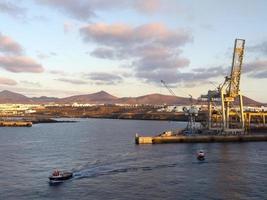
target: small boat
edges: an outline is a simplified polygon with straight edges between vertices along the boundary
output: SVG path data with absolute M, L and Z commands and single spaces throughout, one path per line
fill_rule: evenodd
M 200 150 L 197 155 L 197 159 L 201 161 L 205 160 L 205 155 L 204 151 Z
M 49 176 L 49 180 L 52 182 L 61 182 L 65 180 L 67 180 L 73 177 L 73 173 L 71 172 L 67 172 L 55 170 L 52 174 L 52 175 Z

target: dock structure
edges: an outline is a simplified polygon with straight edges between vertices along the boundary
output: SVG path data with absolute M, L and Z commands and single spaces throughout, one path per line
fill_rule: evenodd
M 208 108 L 207 118 L 200 128 L 195 125 L 195 119 L 198 115 L 191 103 L 191 109 L 184 109 L 185 114 L 188 116 L 188 124 L 186 129 L 177 133 L 170 134 L 170 131 L 166 132 L 154 137 L 140 136 L 136 135 L 135 140 L 136 144 L 147 144 L 170 143 L 180 143 L 211 142 L 234 142 L 267 141 L 267 134 L 252 134 L 248 132 L 254 128 L 259 127 L 266 130 L 265 120 L 267 113 L 262 112 L 260 113 L 245 113 L 243 107 L 243 98 L 240 92 L 240 82 L 245 44 L 245 40 L 241 39 L 236 39 L 235 42 L 230 76 L 226 76 L 223 84 L 219 85 L 216 90 L 209 90 L 207 94 L 201 95 L 200 99 L 207 102 Z M 261 126 L 252 126 L 251 121 L 253 117 L 256 122 L 260 121 Z
M 32 122 L 28 121 L 0 121 L 0 127 L 30 127 L 32 126 Z
M 249 135 L 194 135 L 190 136 L 186 135 L 181 135 L 164 137 L 160 136 L 140 136 L 136 135 L 135 139 L 135 143 L 138 144 L 154 144 L 175 143 L 200 143 L 221 142 L 254 142 L 267 141 L 267 134 L 257 134 L 253 135 L 251 134 Z
M 266 119 L 267 113 L 265 112 L 246 112 L 245 115 L 245 123 L 247 130 L 248 130 L 252 129 L 256 127 L 257 128 L 265 128 L 267 129 Z M 251 123 L 252 120 L 256 121 L 253 123 Z

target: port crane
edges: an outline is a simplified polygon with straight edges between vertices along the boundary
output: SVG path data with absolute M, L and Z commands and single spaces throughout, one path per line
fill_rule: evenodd
M 183 110 L 186 116 L 188 116 L 188 121 L 186 131 L 186 133 L 193 134 L 197 132 L 196 118 L 198 115 L 198 110 L 193 104 L 193 98 L 191 94 L 189 94 L 190 100 L 190 108 L 183 107 Z M 177 96 L 173 91 L 166 83 L 165 81 L 161 80 L 161 82 L 168 90 L 174 97 L 178 97 Z
M 165 86 L 166 90 L 167 88 L 169 92 L 175 97 L 178 97 L 176 95 L 171 88 L 167 85 L 165 81 L 161 80 L 161 83 Z M 176 105 L 172 110 L 172 112 L 175 112 L 176 108 Z
M 166 83 L 164 80 L 161 80 L 161 83 L 165 86 L 166 90 L 167 88 L 169 92 L 175 97 L 177 97 L 177 96 L 173 91 Z M 193 103 L 193 98 L 191 94 L 188 94 L 190 98 L 190 102 L 192 106 Z
M 226 76 L 223 84 L 219 86 L 217 90 L 209 90 L 207 95 L 202 95 L 201 98 L 207 99 L 208 103 L 208 130 L 214 130 L 223 134 L 244 133 L 245 128 L 243 106 L 243 101 L 242 96 L 240 92 L 240 82 L 243 59 L 245 43 L 245 39 L 236 39 L 235 42 L 233 55 L 232 62 L 231 72 L 230 76 Z M 220 102 L 220 107 L 216 122 L 213 121 L 212 116 L 213 114 L 212 105 L 217 102 Z M 234 122 L 231 118 L 230 112 L 235 111 L 238 118 L 239 123 Z M 234 108 L 234 102 L 238 102 L 238 108 Z M 218 125 L 218 118 L 221 121 Z
M 174 96 L 177 97 L 176 95 L 171 88 L 167 85 L 165 81 L 161 80 L 161 82 L 165 87 L 166 88 L 167 88 L 170 93 Z

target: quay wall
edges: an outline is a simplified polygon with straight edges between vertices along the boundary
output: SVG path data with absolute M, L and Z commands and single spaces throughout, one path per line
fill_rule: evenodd
M 160 136 L 152 137 L 147 137 L 139 136 L 135 138 L 136 145 L 137 144 L 153 144 L 174 143 L 199 143 L 220 142 L 250 142 L 267 141 L 267 133 L 266 135 L 262 135 L 256 134 L 258 135 L 233 135 L 223 136 L 215 135 L 217 136 L 211 135 L 206 135 L 182 136 L 172 136 L 164 137 Z

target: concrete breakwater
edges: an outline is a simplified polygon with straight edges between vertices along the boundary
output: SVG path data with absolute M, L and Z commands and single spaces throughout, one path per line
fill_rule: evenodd
M 30 127 L 34 124 L 45 123 L 73 123 L 77 121 L 69 120 L 58 120 L 44 117 L 40 118 L 32 117 L 31 118 L 13 119 L 8 119 L 0 121 L 0 127 Z
M 219 142 L 250 142 L 263 141 L 267 141 L 267 134 L 258 134 L 252 135 L 254 134 L 249 134 L 247 135 L 218 135 L 196 135 L 188 136 L 184 135 L 170 136 L 154 136 L 156 137 L 150 136 L 138 136 L 138 134 L 135 138 L 135 143 L 138 144 L 153 144 L 174 143 L 198 143 Z

